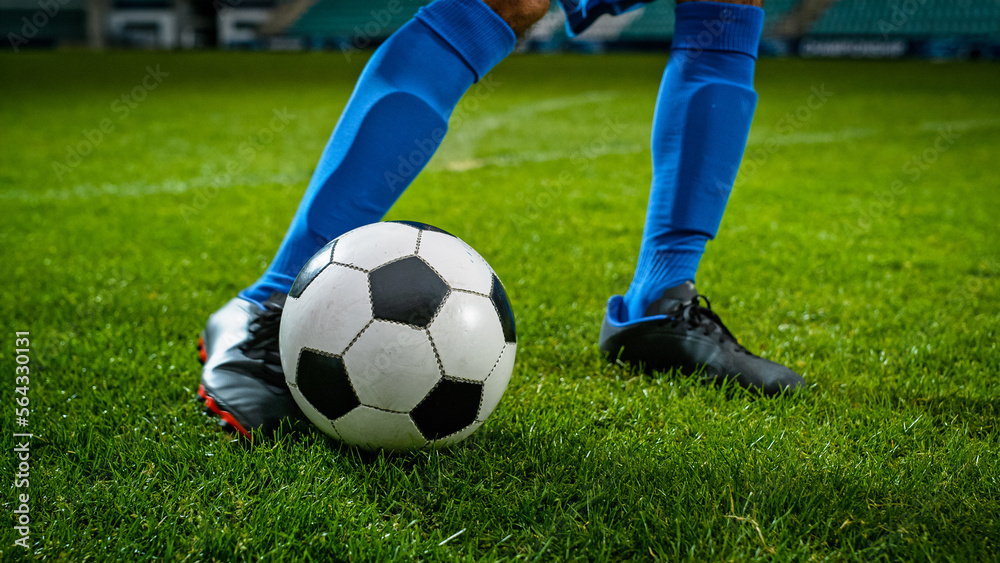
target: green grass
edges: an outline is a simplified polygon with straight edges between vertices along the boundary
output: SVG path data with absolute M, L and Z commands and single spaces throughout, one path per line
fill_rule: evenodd
M 993 64 L 761 61 L 756 75 L 760 99 L 747 158 L 720 232 L 701 264 L 699 286 L 746 346 L 802 371 L 811 387 L 793 399 L 765 400 L 720 392 L 675 375 L 639 376 L 601 361 L 596 344 L 605 299 L 626 289 L 636 258 L 650 179 L 648 136 L 664 56 L 517 56 L 499 66 L 490 87 L 467 96 L 439 153 L 389 215 L 433 223 L 463 237 L 490 261 L 508 288 L 518 323 L 520 348 L 512 383 L 493 418 L 464 445 L 401 456 L 361 454 L 312 432 L 249 448 L 220 432 L 193 397 L 199 380 L 194 341 L 207 316 L 258 275 L 276 248 L 363 62 L 336 54 L 178 54 L 148 53 L 0 55 L 0 229 L 3 402 L 3 478 L 10 484 L 14 471 L 14 331 L 31 331 L 30 552 L 15 546 L 12 525 L 3 528 L 2 560 L 128 561 L 531 560 L 987 560 L 1000 551 L 1000 349 L 1000 238 L 996 147 L 1000 145 L 1000 75 Z M 169 75 L 126 115 L 114 101 L 138 86 L 156 64 Z M 66 153 L 104 120 L 115 127 L 73 168 Z M 268 126 L 275 108 L 295 115 L 269 142 L 240 146 Z M 17 490 L 9 485 L 1 506 L 12 520 Z M 813 87 L 831 92 L 807 109 Z

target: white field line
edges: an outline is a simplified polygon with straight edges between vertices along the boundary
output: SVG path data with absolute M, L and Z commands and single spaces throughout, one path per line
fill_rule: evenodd
M 579 150 L 573 151 L 554 151 L 490 156 L 481 158 L 447 161 L 440 167 L 451 171 L 467 171 L 493 165 L 502 167 L 513 166 L 528 162 L 536 163 L 567 159 L 580 154 Z M 874 134 L 875 130 L 863 129 L 844 129 L 839 131 L 825 132 L 802 132 L 779 135 L 754 134 L 748 142 L 748 146 L 766 145 L 773 139 L 776 144 L 781 146 L 837 143 L 864 137 Z M 626 146 L 611 147 L 593 156 L 599 157 L 611 155 L 634 154 L 648 149 L 645 145 L 624 145 Z
M 529 117 L 535 114 L 608 99 L 615 97 L 614 93 L 592 92 L 576 96 L 553 99 L 518 107 L 503 114 L 470 120 L 463 129 L 470 128 L 466 138 L 460 140 L 472 142 L 451 145 L 462 148 L 453 150 L 432 162 L 429 171 L 440 170 L 463 172 L 490 166 L 509 167 L 527 163 L 547 162 L 571 158 L 580 151 L 554 151 L 499 155 L 478 158 L 462 157 L 461 153 L 473 153 L 477 141 L 493 130 L 512 119 Z M 142 197 L 160 194 L 179 194 L 210 186 L 210 178 L 200 177 L 188 180 L 168 180 L 161 182 L 133 182 L 117 184 L 107 183 L 99 185 L 87 183 L 64 189 L 52 189 L 40 192 L 20 189 L 0 190 L 0 200 L 40 201 L 88 199 L 105 196 L 130 197 Z M 835 131 L 819 132 L 799 132 L 781 135 L 769 135 L 766 131 L 752 134 L 747 146 L 755 146 L 768 143 L 772 138 L 780 146 L 841 143 L 873 135 L 876 131 L 868 129 L 847 128 Z M 1000 128 L 1000 119 L 935 122 L 923 122 L 918 128 L 923 131 L 936 131 L 950 128 L 956 131 Z M 253 187 L 267 184 L 284 183 L 305 183 L 308 179 L 294 173 L 266 176 L 249 176 L 244 179 L 234 179 L 225 186 Z M 630 144 L 610 147 L 596 156 L 600 157 L 613 155 L 634 154 L 647 149 L 645 145 Z
M 950 130 L 963 132 L 978 129 L 993 129 L 1000 128 L 1000 119 L 971 119 L 967 120 L 961 120 L 937 122 L 925 122 L 921 124 L 920 129 L 926 131 L 931 131 Z
M 42 201 L 87 199 L 105 196 L 126 197 L 142 197 L 161 194 L 181 194 L 197 189 L 206 188 L 212 185 L 211 178 L 198 177 L 188 180 L 179 180 L 173 179 L 160 182 L 131 182 L 115 184 L 109 183 L 100 184 L 86 183 L 63 189 L 51 189 L 40 192 L 18 189 L 0 191 L 0 200 Z M 250 187 L 280 183 L 300 183 L 304 186 L 307 179 L 301 175 L 285 173 L 268 176 L 246 176 L 233 179 L 218 189 L 226 189 L 231 186 Z
M 514 153 L 485 157 L 481 158 L 447 162 L 441 167 L 450 171 L 461 172 L 491 166 L 508 167 L 530 162 L 537 163 L 555 161 L 583 155 L 579 149 L 575 151 L 557 151 Z M 587 159 L 609 155 L 636 154 L 646 149 L 646 145 L 629 144 L 622 146 L 613 146 L 601 151 L 592 156 L 581 156 Z
M 765 145 L 772 142 L 780 146 L 820 144 L 831 144 L 863 138 L 875 134 L 876 130 L 855 128 L 847 128 L 835 131 L 817 132 L 795 132 L 784 134 L 775 134 L 764 131 L 759 133 L 752 133 L 747 146 Z
M 431 164 L 433 169 L 435 160 L 439 162 L 463 161 L 473 159 L 480 141 L 496 130 L 512 122 L 527 121 L 540 114 L 568 109 L 574 107 L 592 104 L 605 103 L 617 98 L 620 94 L 614 91 L 591 91 L 569 96 L 556 97 L 519 105 L 504 112 L 484 115 L 473 115 L 450 130 Z M 453 115 L 461 114 L 463 107 L 461 103 Z

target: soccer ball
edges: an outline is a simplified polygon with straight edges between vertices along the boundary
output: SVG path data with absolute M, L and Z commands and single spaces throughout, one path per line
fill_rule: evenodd
M 471 435 L 497 407 L 513 371 L 516 348 L 515 323 L 503 285 L 486 261 L 471 247 L 453 235 L 429 225 L 412 222 L 381 222 L 357 228 L 328 243 L 306 263 L 294 282 L 284 307 L 280 328 L 281 363 L 292 395 L 307 417 L 325 433 L 344 442 L 367 449 L 405 450 L 452 445 Z

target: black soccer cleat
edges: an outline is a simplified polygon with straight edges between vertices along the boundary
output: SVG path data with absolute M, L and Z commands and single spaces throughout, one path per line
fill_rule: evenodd
M 665 291 L 662 297 L 648 307 L 643 318 L 635 321 L 628 321 L 623 298 L 616 295 L 610 299 L 599 337 L 600 350 L 612 361 L 621 361 L 641 366 L 648 371 L 665 371 L 676 368 L 686 374 L 700 373 L 707 380 L 720 384 L 726 381 L 733 381 L 745 388 L 767 395 L 796 390 L 806 384 L 802 377 L 787 367 L 752 354 L 743 347 L 712 310 L 707 298 L 698 294 L 692 283 L 687 282 Z
M 202 375 L 198 395 L 206 404 L 207 412 L 219 416 L 227 429 L 234 430 L 249 439 L 256 429 L 268 434 L 278 429 L 286 419 L 305 419 L 289 390 L 281 366 L 279 346 L 279 331 L 281 315 L 286 295 L 275 294 L 263 303 L 263 308 L 240 298 L 235 298 L 210 316 L 206 327 L 199 339 L 199 359 L 203 365 Z

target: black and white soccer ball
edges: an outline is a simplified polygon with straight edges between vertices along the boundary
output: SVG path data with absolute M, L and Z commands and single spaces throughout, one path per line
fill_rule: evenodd
M 486 261 L 471 247 L 453 235 L 429 225 L 411 222 L 380 222 L 355 229 L 330 242 L 308 261 L 294 282 L 283 310 L 280 332 L 281 363 L 294 399 L 309 419 L 324 432 L 344 442 L 368 449 L 404 450 L 451 445 L 471 435 L 495 409 L 508 385 L 516 354 L 515 323 L 503 285 Z

